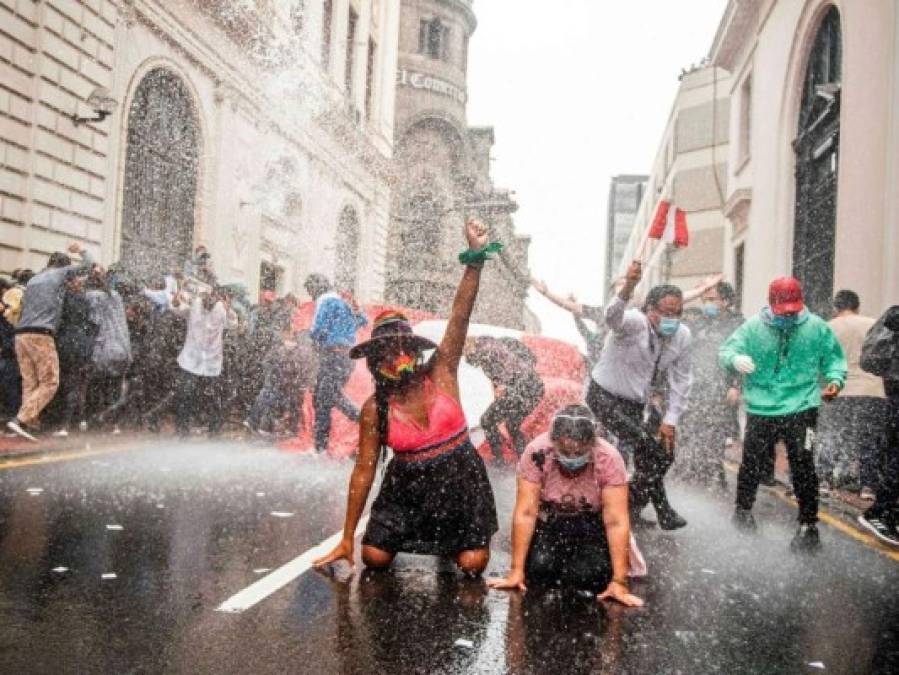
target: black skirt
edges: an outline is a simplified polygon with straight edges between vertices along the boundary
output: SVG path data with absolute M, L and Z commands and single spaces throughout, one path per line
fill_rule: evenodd
M 391 553 L 403 552 L 426 555 L 454 555 L 462 551 L 489 547 L 490 538 L 498 529 L 495 501 L 483 461 L 467 438 L 457 447 L 431 460 L 412 462 L 393 460 L 389 463 L 380 491 L 373 504 L 363 543 Z

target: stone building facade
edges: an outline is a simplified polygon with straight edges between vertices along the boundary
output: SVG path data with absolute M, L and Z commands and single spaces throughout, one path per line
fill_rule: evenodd
M 705 130 L 705 159 L 691 151 L 688 164 L 680 162 L 686 148 L 675 135 L 672 153 L 683 170 L 699 161 L 705 165 L 685 198 L 705 206 L 699 239 L 691 218 L 691 246 L 666 262 L 669 250 L 656 246 L 645 286 L 667 278 L 687 286 L 707 272 L 720 271 L 734 283 L 744 312 L 751 313 L 766 303 L 767 286 L 774 277 L 793 274 L 802 281 L 809 308 L 828 316 L 834 291 L 847 287 L 860 294 L 864 313 L 875 315 L 899 300 L 899 226 L 899 6 L 890 0 L 729 0 L 713 41 L 706 68 L 686 77 L 674 109 L 679 109 L 690 78 L 702 77 L 707 92 L 709 73 L 722 73 L 714 80 L 717 139 L 713 146 Z M 655 207 L 643 200 L 629 249 L 634 251 Z M 671 171 L 666 168 L 667 144 L 663 143 L 653 169 L 650 194 Z M 690 137 L 712 126 L 707 120 L 688 133 Z M 711 100 L 704 94 L 705 118 Z
M 366 300 L 383 298 L 393 132 L 400 0 L 0 0 L 0 272 L 23 266 L 42 268 L 48 254 L 76 238 L 107 263 L 119 260 L 147 274 L 176 267 L 195 245 L 206 244 L 221 281 L 246 283 L 252 294 L 261 286 L 298 292 L 307 273 L 324 272 Z M 97 94 L 116 102 L 115 110 L 103 121 L 75 120 L 94 116 Z
M 864 313 L 875 315 L 899 300 L 899 225 L 899 7 L 893 0 L 729 0 L 710 51 L 711 61 L 731 73 L 730 144 L 724 209 L 732 226 L 726 241 L 726 270 L 742 288 L 747 311 L 764 305 L 767 285 L 773 277 L 794 273 L 804 284 L 808 304 L 817 311 L 828 314 L 833 292 L 845 287 L 859 292 Z
M 690 288 L 707 275 L 725 270 L 725 241 L 729 235 L 729 224 L 724 215 L 729 109 L 729 74 L 721 69 L 708 66 L 699 66 L 681 74 L 679 88 L 655 158 L 644 195 L 636 214 L 628 243 L 615 271 L 620 276 L 631 261 L 642 249 L 644 262 L 644 279 L 639 290 L 644 291 L 653 285 L 664 282 Z M 664 241 L 646 240 L 646 234 L 662 197 L 685 211 L 689 230 L 689 247 L 679 249 Z
M 466 76 L 469 39 L 477 26 L 471 0 L 402 0 L 395 126 L 396 149 L 395 156 L 396 183 L 394 187 L 389 242 L 387 300 L 440 314 L 447 314 L 461 273 L 455 257 L 463 247 L 462 224 L 467 215 L 479 216 L 490 226 L 493 236 L 507 245 L 501 259 L 485 268 L 481 295 L 473 320 L 514 328 L 537 329 L 534 317 L 524 306 L 529 280 L 527 258 L 530 239 L 515 234 L 512 216 L 518 207 L 508 191 L 495 188 L 490 176 L 490 152 L 494 142 L 493 128 L 469 128 L 466 119 Z

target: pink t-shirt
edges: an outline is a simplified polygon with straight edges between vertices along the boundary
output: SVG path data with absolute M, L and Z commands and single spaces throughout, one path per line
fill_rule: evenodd
M 626 485 L 628 481 L 624 461 L 616 448 L 603 440 L 599 439 L 594 447 L 592 464 L 574 476 L 568 476 L 562 473 L 556 460 L 548 431 L 534 439 L 527 447 L 519 462 L 518 475 L 528 481 L 542 486 L 541 499 L 561 505 L 580 509 L 587 505 L 592 511 L 601 512 L 602 500 L 602 491 L 603 487 Z M 542 450 L 545 458 L 542 470 L 534 463 L 534 454 Z

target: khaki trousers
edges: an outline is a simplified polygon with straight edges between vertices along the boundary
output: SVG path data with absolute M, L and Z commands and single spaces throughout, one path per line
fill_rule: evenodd
M 16 336 L 15 341 L 16 354 L 22 378 L 22 404 L 17 416 L 20 422 L 30 426 L 36 426 L 40 414 L 56 394 L 59 384 L 59 362 L 54 338 L 48 335 L 23 333 Z

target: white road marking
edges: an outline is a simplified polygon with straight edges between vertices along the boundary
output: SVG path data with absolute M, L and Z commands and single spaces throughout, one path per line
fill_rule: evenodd
M 311 568 L 314 560 L 329 553 L 331 549 L 339 543 L 343 535 L 341 531 L 334 534 L 324 541 L 273 571 L 223 602 L 215 611 L 223 612 L 238 613 L 246 610 L 288 584 Z M 361 518 L 356 530 L 356 536 L 365 529 L 368 519 L 367 515 Z

